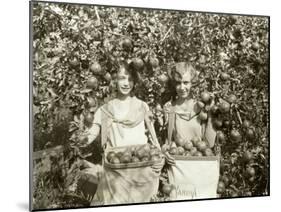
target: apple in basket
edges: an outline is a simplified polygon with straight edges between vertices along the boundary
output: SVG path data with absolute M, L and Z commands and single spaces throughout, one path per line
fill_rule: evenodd
M 171 184 L 164 184 L 162 188 L 162 191 L 164 194 L 169 196 L 172 191 L 175 187 Z
M 188 157 L 191 156 L 192 156 L 190 152 L 188 151 L 187 150 L 184 154 L 184 156 Z
M 184 147 L 186 150 L 190 150 L 193 146 L 193 143 L 189 140 L 187 140 L 184 145 Z
M 198 152 L 195 152 L 193 156 L 200 157 L 204 156 L 203 155 L 200 151 L 196 151 Z
M 214 156 L 213 151 L 212 152 L 211 148 L 206 148 L 204 152 L 204 155 L 207 156 Z
M 179 139 L 176 139 L 176 145 L 178 146 L 182 146 L 180 147 L 184 146 L 185 142 L 185 140 L 181 138 L 177 138 Z
M 159 161 L 161 159 L 159 155 L 154 155 L 152 156 L 151 156 L 150 160 L 154 162 Z
M 158 149 L 151 149 L 150 152 L 150 156 L 159 155 L 159 153 Z
M 117 156 L 113 156 L 110 161 L 110 163 L 115 164 L 120 164 L 120 160 Z
M 197 143 L 201 141 L 200 137 L 196 137 L 198 136 L 194 137 L 191 139 L 191 140 L 194 146 L 197 146 Z
M 190 153 L 193 157 L 197 151 L 197 148 L 196 147 L 192 147 L 190 150 Z
M 143 148 L 141 148 L 136 151 L 136 156 L 140 159 L 144 158 L 145 157 L 149 157 L 149 151 L 147 151 Z
M 120 159 L 121 163 L 130 163 L 131 161 L 131 156 L 127 154 L 123 154 L 123 155 Z
M 201 141 L 197 142 L 196 146 L 198 150 L 202 152 L 206 150 L 207 146 L 208 147 L 206 142 L 204 141 Z
M 111 151 L 109 153 L 108 151 L 106 158 L 108 162 L 110 162 L 112 158 L 116 155 L 115 152 Z
M 149 156 L 146 156 L 142 158 L 141 159 L 142 162 L 146 162 L 149 161 Z
M 131 160 L 132 163 L 136 163 L 141 161 L 140 160 L 138 157 L 134 156 L 133 156 Z
M 177 151 L 178 155 L 183 155 L 185 151 L 183 147 L 181 146 L 177 148 Z

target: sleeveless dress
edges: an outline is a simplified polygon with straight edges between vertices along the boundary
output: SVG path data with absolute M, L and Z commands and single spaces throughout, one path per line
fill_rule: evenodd
M 169 119 L 167 118 L 169 113 L 174 113 L 175 117 L 173 129 L 173 138 L 176 139 L 185 139 L 190 140 L 195 137 L 199 137 L 201 138 L 204 136 L 204 132 L 205 128 L 203 124 L 198 117 L 198 113 L 196 108 L 196 104 L 194 100 L 192 100 L 191 104 L 193 105 L 193 109 L 189 111 L 177 108 L 176 105 L 171 102 L 167 102 L 164 107 L 165 116 L 167 121 Z
M 200 199 L 213 198 L 217 196 L 216 192 L 219 175 L 219 163 L 217 158 L 203 161 L 193 159 L 195 160 L 177 160 L 175 166 L 170 166 L 167 170 L 169 181 L 176 187 L 171 194 L 170 198 L 174 200 Z M 190 140 L 195 137 L 205 138 L 209 143 L 213 144 L 215 139 L 213 136 L 209 136 L 209 141 L 206 137 L 206 124 L 201 121 L 197 115 L 201 112 L 196 107 L 197 105 L 195 101 L 191 100 L 192 109 L 188 110 L 184 110 L 184 108 L 180 108 L 171 102 L 165 103 L 164 110 L 166 116 L 168 121 L 171 121 L 170 126 L 170 136 L 174 139 L 179 139 Z M 171 135 L 171 129 L 173 130 L 172 133 Z
M 112 169 L 103 165 L 103 168 L 96 193 L 91 203 L 92 206 L 99 205 L 122 204 L 149 202 L 152 196 L 157 193 L 159 184 L 159 174 L 155 173 L 150 166 L 148 167 L 133 168 L 127 169 Z M 119 116 L 118 111 L 114 104 L 114 100 L 103 106 L 97 110 L 93 123 L 97 125 L 101 126 L 101 135 L 107 134 L 107 148 L 141 144 L 146 144 L 148 140 L 145 134 L 145 117 L 149 111 L 148 105 L 135 97 L 132 97 L 130 104 L 129 111 L 125 117 Z M 107 123 L 105 128 L 103 119 L 106 115 Z M 104 128 L 108 132 L 104 133 Z

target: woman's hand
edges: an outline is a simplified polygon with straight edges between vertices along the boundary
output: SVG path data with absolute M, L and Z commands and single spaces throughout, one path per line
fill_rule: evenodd
M 165 163 L 165 161 L 163 157 L 160 163 L 157 163 L 151 166 L 152 169 L 155 173 L 160 174 L 163 167 Z
M 78 142 L 77 143 L 78 147 L 81 147 L 82 148 L 87 146 L 88 144 L 88 139 L 89 141 L 88 137 L 88 133 L 81 133 L 78 137 Z
M 176 159 L 172 156 L 167 152 L 164 153 L 167 164 L 171 165 L 175 165 L 176 164 L 175 160 Z

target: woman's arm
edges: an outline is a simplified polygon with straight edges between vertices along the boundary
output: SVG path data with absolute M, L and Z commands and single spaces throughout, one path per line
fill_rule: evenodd
M 79 140 L 79 144 L 80 142 L 81 146 L 86 146 L 90 144 L 99 136 L 101 129 L 101 112 L 100 107 L 96 112 L 94 116 L 94 119 L 91 127 L 84 132 L 80 137 Z
M 205 125 L 205 131 L 204 136 L 207 141 L 208 141 L 209 145 L 211 148 L 214 147 L 215 142 L 216 138 L 216 131 L 213 127 L 212 120 L 212 116 L 210 111 L 208 111 L 208 119 L 206 124 Z M 210 108 L 213 107 L 214 103 L 214 99 L 212 99 L 210 104 Z
M 205 138 L 208 142 L 210 147 L 212 148 L 214 146 L 216 138 L 216 132 L 214 128 L 213 127 L 212 123 L 212 119 L 209 115 L 209 117 L 206 124 L 205 129 L 204 138 L 205 136 Z
M 98 136 L 99 136 L 101 127 L 97 124 L 93 124 L 92 126 L 88 131 L 87 140 L 88 138 L 87 145 L 91 144 Z

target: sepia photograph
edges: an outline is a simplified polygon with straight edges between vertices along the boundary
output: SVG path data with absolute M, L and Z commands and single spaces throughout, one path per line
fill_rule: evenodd
M 36 1 L 30 1 L 30 82 L 31 86 L 30 103 L 32 110 L 30 121 L 31 134 L 30 139 L 30 210 L 89 208 L 94 207 L 201 200 L 210 200 L 249 197 L 270 196 L 269 159 L 269 76 L 269 33 L 270 17 L 265 15 L 232 14 L 164 9 Z

